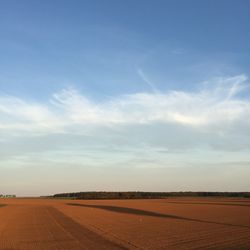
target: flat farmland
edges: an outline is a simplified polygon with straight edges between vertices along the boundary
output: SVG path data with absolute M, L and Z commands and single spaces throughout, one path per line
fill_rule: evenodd
M 0 249 L 250 249 L 250 200 L 246 199 L 212 198 L 170 198 L 168 199 L 140 200 L 66 200 L 44 199 L 0 199 Z

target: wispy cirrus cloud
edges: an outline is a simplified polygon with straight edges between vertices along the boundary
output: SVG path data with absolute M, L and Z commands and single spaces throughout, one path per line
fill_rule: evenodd
M 237 123 L 248 123 L 247 118 L 250 114 L 250 101 L 246 99 L 242 99 L 237 96 L 247 85 L 247 78 L 244 74 L 232 77 L 227 77 L 214 79 L 206 83 L 206 87 L 196 92 L 170 91 L 165 93 L 161 92 L 153 93 L 137 93 L 120 96 L 107 100 L 98 102 L 91 100 L 72 88 L 66 89 L 54 94 L 50 100 L 46 103 L 39 103 L 27 101 L 18 97 L 8 96 L 0 96 L 0 130 L 7 130 L 9 132 L 22 131 L 50 133 L 57 132 L 70 132 L 74 126 L 78 126 L 82 127 L 91 125 L 100 126 L 116 126 L 130 124 L 150 124 L 154 123 L 179 124 L 186 126 L 190 126 L 199 129 L 214 127 L 223 129 L 224 126 L 232 126 Z

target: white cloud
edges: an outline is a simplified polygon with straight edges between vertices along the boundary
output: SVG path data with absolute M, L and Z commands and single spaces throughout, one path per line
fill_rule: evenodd
M 74 127 L 83 128 L 94 125 L 97 126 L 110 125 L 114 126 L 130 124 L 150 124 L 154 123 L 177 124 L 198 129 L 214 129 L 215 127 L 222 130 L 226 127 L 232 127 L 238 123 L 248 125 L 247 117 L 250 117 L 250 101 L 245 99 L 241 99 L 236 95 L 241 92 L 246 85 L 247 77 L 244 75 L 216 79 L 206 83 L 207 87 L 197 92 L 192 92 L 170 91 L 166 93 L 138 93 L 120 96 L 106 101 L 100 102 L 92 101 L 74 89 L 64 89 L 60 92 L 54 94 L 48 103 L 37 103 L 26 101 L 17 97 L 7 96 L 0 96 L 0 130 L 16 133 L 22 131 L 27 131 L 31 133 L 37 133 L 74 132 Z
M 113 169 L 107 177 L 111 181 L 117 179 L 117 173 L 124 181 L 124 174 L 139 170 L 148 180 L 152 180 L 152 174 L 159 172 L 155 177 L 156 181 L 154 185 L 163 188 L 166 183 L 166 177 L 175 182 L 177 177 L 183 180 L 184 189 L 187 189 L 188 178 L 199 181 L 198 186 L 203 187 L 207 180 L 207 174 L 211 175 L 211 182 L 213 182 L 215 168 L 222 169 L 220 178 L 230 177 L 224 184 L 230 183 L 230 189 L 233 185 L 241 187 L 241 183 L 235 184 L 235 174 L 239 169 L 241 179 L 249 179 L 250 145 L 250 100 L 241 96 L 247 85 L 247 77 L 243 75 L 232 77 L 220 78 L 209 81 L 200 90 L 191 92 L 175 91 L 151 93 L 139 93 L 121 96 L 103 101 L 93 101 L 74 89 L 65 89 L 52 95 L 46 103 L 31 102 L 20 98 L 8 96 L 0 96 L 0 168 L 3 173 L 12 172 L 14 177 L 19 170 L 25 176 L 30 176 L 30 169 L 35 177 L 38 171 L 46 173 L 50 168 L 50 178 L 60 181 L 66 178 L 57 174 L 63 171 L 74 180 L 81 176 L 81 182 L 76 189 L 82 188 L 82 177 L 95 180 L 96 176 L 103 177 L 100 173 L 104 169 Z M 8 186 L 8 181 L 2 173 L 0 183 Z M 178 171 L 176 177 L 167 175 L 172 171 Z M 200 170 L 202 181 L 196 172 Z M 22 177 L 29 183 L 29 177 Z M 184 171 L 187 177 L 182 176 Z M 245 186 L 250 187 L 247 181 Z

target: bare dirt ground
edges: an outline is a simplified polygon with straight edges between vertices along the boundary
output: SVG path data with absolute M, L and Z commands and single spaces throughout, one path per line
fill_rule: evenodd
M 29 199 L 0 199 L 0 249 L 96 249 L 250 249 L 250 200 L 246 199 L 212 198 L 173 198 L 169 199 L 145 200 L 75 200 Z

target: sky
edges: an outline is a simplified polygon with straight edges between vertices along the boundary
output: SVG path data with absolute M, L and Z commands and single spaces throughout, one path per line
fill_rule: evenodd
M 23 196 L 44 195 L 66 192 L 107 190 L 105 191 L 250 191 L 250 13 L 250 2 L 246 0 L 189 0 L 126 0 L 88 0 L 81 1 L 53 0 L 22 0 L 0 0 L 0 193 Z

